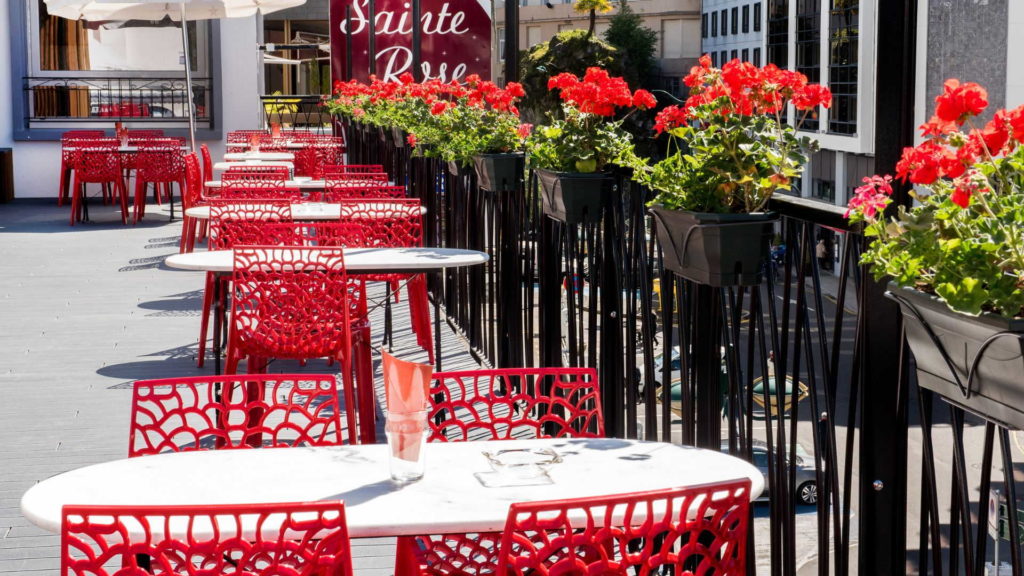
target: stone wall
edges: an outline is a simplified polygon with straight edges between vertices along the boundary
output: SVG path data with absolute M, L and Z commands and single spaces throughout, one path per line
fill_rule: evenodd
M 1007 72 L 1008 2 L 1018 2 L 1022 0 L 927 0 L 928 15 L 927 70 L 926 118 L 931 115 L 935 96 L 939 94 L 946 79 L 952 78 L 979 83 L 988 90 L 991 111 L 1005 106 Z M 925 9 L 925 3 L 921 3 L 920 9 Z

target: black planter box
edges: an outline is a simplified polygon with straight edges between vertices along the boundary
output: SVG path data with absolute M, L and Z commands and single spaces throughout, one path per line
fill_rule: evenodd
M 657 223 L 657 236 L 663 251 L 663 261 L 665 268 L 687 279 L 706 285 L 719 287 L 759 285 L 762 281 L 764 264 L 768 256 L 777 213 L 737 214 L 706 213 L 667 209 L 656 205 L 650 210 Z
M 391 130 L 391 134 L 394 146 L 398 148 L 405 148 L 407 144 L 407 135 L 405 131 L 400 128 L 392 127 Z
M 889 296 L 898 302 L 902 311 L 907 342 L 914 355 L 919 386 L 935 392 L 951 403 L 987 420 L 1012 429 L 1024 429 L 1024 320 L 1003 318 L 989 314 L 971 316 L 953 311 L 937 297 L 916 290 L 890 285 Z
M 602 173 L 564 173 L 540 169 L 536 170 L 541 187 L 542 211 L 553 219 L 570 224 L 583 224 L 600 222 L 610 193 L 612 181 L 611 177 Z
M 494 192 L 516 190 L 525 168 L 525 155 L 521 153 L 500 153 L 496 154 L 482 154 L 474 157 L 474 164 L 480 188 Z

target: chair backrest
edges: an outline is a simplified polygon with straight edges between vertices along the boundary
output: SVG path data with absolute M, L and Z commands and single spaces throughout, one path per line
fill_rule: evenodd
M 301 190 L 286 187 L 287 168 L 273 167 L 278 170 L 268 170 L 272 167 L 261 167 L 261 171 L 249 170 L 228 170 L 221 177 L 222 185 L 219 192 L 220 197 L 227 199 L 260 198 L 266 198 L 289 199 L 297 201 L 302 197 Z
M 510 507 L 497 558 L 497 575 L 553 574 L 661 574 L 663 569 L 675 574 L 742 576 L 746 574 L 746 548 L 750 510 L 750 479 L 665 490 L 544 502 L 514 503 Z
M 163 129 L 136 129 L 134 130 L 127 130 L 127 134 L 129 138 L 161 138 L 165 136 Z
M 288 167 L 281 165 L 247 164 L 240 163 L 230 164 L 224 173 L 226 174 L 239 175 L 251 175 L 252 177 L 271 176 L 277 176 L 287 180 L 289 174 Z
M 140 143 L 138 151 L 134 158 L 133 167 L 138 170 L 137 176 L 139 180 L 150 182 L 180 182 L 185 176 L 185 155 L 177 141 L 159 140 L 147 140 Z
M 372 173 L 362 172 L 343 172 L 345 173 L 332 172 L 324 175 L 326 188 L 330 189 L 344 187 L 386 186 L 388 182 L 388 175 L 383 172 Z
M 242 449 L 259 447 L 328 446 L 345 444 L 342 437 L 338 386 L 334 376 L 321 374 L 285 374 L 281 375 L 215 376 L 187 377 L 134 382 L 128 456 L 135 457 L 162 453 L 222 449 Z
M 422 207 L 420 199 L 401 198 L 384 201 L 374 200 L 340 200 L 340 221 L 343 225 L 339 229 L 335 239 L 345 246 L 376 247 L 380 248 L 399 247 L 421 247 L 423 241 L 422 226 Z
M 68 139 L 83 138 L 96 139 L 105 137 L 105 132 L 102 130 L 69 130 L 62 133 L 61 140 Z
M 183 211 L 201 203 L 202 199 L 203 183 L 199 166 L 199 161 L 197 155 L 193 152 L 184 156 L 185 174 L 185 186 L 182 196 Z
M 288 358 L 299 359 L 328 357 L 338 359 L 352 348 L 351 320 L 365 315 L 365 301 L 362 281 L 350 280 L 345 270 L 343 248 L 250 246 L 234 247 L 230 344 L 242 353 L 264 358 Z
M 269 136 L 269 132 L 265 130 L 235 130 L 227 134 L 226 141 L 229 143 L 248 143 L 252 134 L 265 134 Z
M 209 219 L 210 231 L 210 248 L 216 250 L 223 250 L 242 245 L 258 245 L 277 244 L 267 237 L 264 227 L 268 223 L 279 222 L 288 223 L 292 222 L 292 209 L 289 200 L 269 199 L 249 201 L 227 200 L 220 198 L 209 200 L 210 215 Z
M 213 179 L 213 164 L 211 154 L 207 145 L 202 143 L 200 146 L 200 150 L 202 162 L 202 174 L 203 182 L 208 181 Z
M 604 429 L 597 372 L 591 368 L 512 368 L 506 369 L 477 370 L 435 373 L 431 384 L 430 441 L 499 440 L 517 438 L 552 437 L 604 437 Z
M 342 501 L 318 501 L 305 503 L 153 506 L 97 506 L 65 505 L 62 512 L 61 549 L 61 575 L 113 576 L 117 574 L 242 574 L 274 576 L 284 574 L 352 576 L 350 543 L 344 505 Z
M 385 174 L 383 165 L 377 164 L 363 165 L 343 164 L 325 165 L 324 170 L 325 178 L 330 174 Z
M 112 139 L 90 140 L 76 140 L 76 150 L 72 157 L 72 164 L 75 170 L 76 178 L 83 182 L 107 182 L 121 178 L 122 164 L 117 141 Z
M 370 199 L 401 199 L 406 198 L 406 190 L 404 186 L 369 185 L 367 186 L 340 186 L 325 189 L 320 199 L 325 202 L 339 202 L 343 200 Z
M 309 145 L 295 151 L 294 156 L 296 175 L 307 176 L 316 179 L 324 178 L 324 169 L 326 165 L 336 165 L 344 160 L 344 146 L 340 140 L 336 141 L 330 137 L 325 137 L 329 139 L 312 141 Z

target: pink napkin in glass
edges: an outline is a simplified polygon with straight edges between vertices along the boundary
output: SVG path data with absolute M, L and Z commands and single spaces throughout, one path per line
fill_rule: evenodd
M 427 425 L 426 421 L 428 408 L 427 397 L 432 374 L 432 365 L 403 361 L 383 351 L 382 360 L 388 417 L 385 430 L 392 436 L 391 443 L 392 455 L 403 460 L 415 461 L 419 459 L 419 451 Z

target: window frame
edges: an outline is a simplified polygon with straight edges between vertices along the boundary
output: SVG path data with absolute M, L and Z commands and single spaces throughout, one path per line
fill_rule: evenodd
M 750 5 L 745 3 L 742 7 L 742 25 L 741 29 L 743 34 L 749 33 L 750 29 Z
M 739 7 L 732 7 L 730 17 L 731 30 L 731 34 L 736 35 L 739 33 L 738 19 L 739 13 Z
M 728 9 L 721 9 L 720 13 L 721 35 L 724 36 L 728 36 Z
M 10 70 L 12 87 L 11 106 L 12 135 L 14 141 L 59 141 L 66 130 L 94 126 L 104 128 L 112 127 L 112 118 L 96 117 L 95 121 L 76 121 L 73 126 L 59 125 L 43 127 L 30 124 L 27 94 L 23 91 L 19 95 L 16 90 L 19 85 L 24 87 L 25 79 L 31 77 L 43 78 L 50 77 L 56 78 L 75 76 L 85 79 L 94 78 L 136 78 L 141 79 L 174 76 L 173 71 L 95 71 L 39 70 L 39 42 L 37 27 L 31 25 L 31 17 L 38 17 L 38 12 L 26 0 L 13 0 L 7 4 L 10 21 Z M 204 77 L 209 77 L 212 85 L 210 119 L 209 126 L 196 127 L 196 140 L 219 140 L 223 137 L 220 124 L 223 112 L 220 21 L 211 19 L 208 24 L 206 59 Z M 187 119 L 183 119 L 182 126 L 165 128 L 165 133 L 170 136 L 187 136 L 189 131 Z M 180 74 L 183 81 L 186 73 L 182 68 Z
M 714 10 L 711 14 L 711 37 L 718 37 L 718 12 Z
M 758 1 L 753 4 L 753 32 L 760 32 L 762 28 L 761 22 L 762 16 L 762 1 Z

